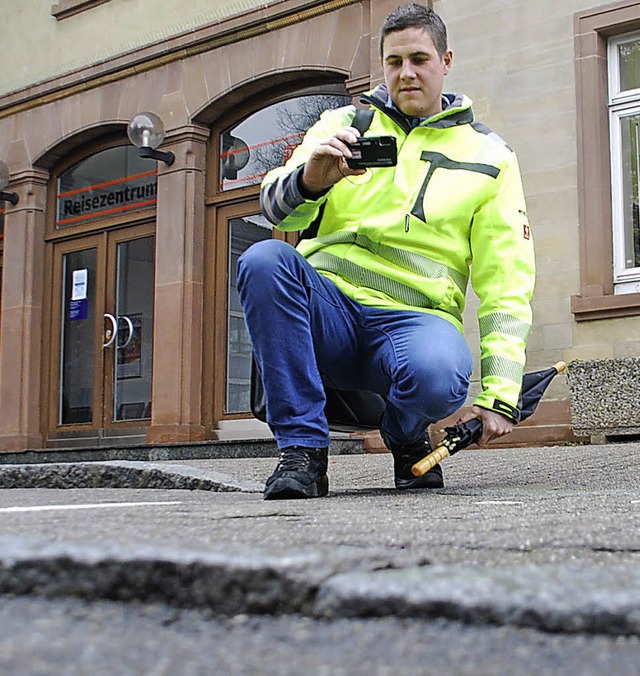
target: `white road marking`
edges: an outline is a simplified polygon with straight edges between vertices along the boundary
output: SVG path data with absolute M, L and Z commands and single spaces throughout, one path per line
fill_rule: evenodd
M 100 503 L 81 505 L 50 505 L 0 508 L 0 513 L 35 512 L 44 511 L 94 509 L 104 508 L 125 507 L 168 505 L 172 505 L 183 504 L 179 501 L 170 501 L 168 502 L 134 502 L 112 503 Z
M 476 501 L 475 504 L 480 505 L 520 505 L 524 503 L 522 501 L 500 500 L 487 500 L 483 501 Z

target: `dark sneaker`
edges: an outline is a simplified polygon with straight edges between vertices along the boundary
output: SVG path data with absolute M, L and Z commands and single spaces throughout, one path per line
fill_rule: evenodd
M 443 488 L 444 484 L 442 468 L 439 464 L 436 465 L 422 476 L 414 476 L 411 471 L 412 466 L 431 452 L 432 448 L 428 440 L 424 440 L 410 445 L 392 448 L 390 449 L 394 459 L 394 465 L 395 487 L 400 490 L 430 488 Z
M 327 475 L 328 453 L 328 448 L 317 449 L 299 446 L 293 446 L 282 450 L 278 464 L 274 472 L 265 483 L 264 500 L 295 499 L 313 498 L 325 496 L 328 491 L 328 479 Z

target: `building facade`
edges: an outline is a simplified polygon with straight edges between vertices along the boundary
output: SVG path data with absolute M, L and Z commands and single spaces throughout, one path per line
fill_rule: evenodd
M 385 15 L 399 3 L 386 0 L 305 0 L 216 2 L 168 0 L 61 0 L 56 4 L 24 0 L 5 11 L 5 67 L 0 77 L 0 156 L 11 172 L 7 190 L 18 195 L 18 203 L 0 202 L 2 288 L 0 307 L 0 450 L 205 441 L 211 439 L 264 437 L 268 430 L 249 414 L 250 349 L 235 288 L 235 262 L 242 251 L 259 238 L 280 237 L 259 213 L 259 183 L 266 170 L 285 159 L 322 108 L 349 103 L 382 79 L 376 34 Z M 601 6 L 587 0 L 530 3 L 523 0 L 434 0 L 433 7 L 447 22 L 455 62 L 446 82 L 449 91 L 464 91 L 473 99 L 476 116 L 507 140 L 519 156 L 538 257 L 538 276 L 527 370 L 534 370 L 563 360 L 640 356 L 640 250 L 638 226 L 638 177 L 640 57 L 635 55 L 640 27 L 640 0 Z M 549 443 L 572 439 L 567 381 L 562 376 L 554 382 L 533 421 L 512 433 L 512 443 Z M 173 163 L 141 157 L 126 132 L 136 114 L 151 112 L 163 122 L 160 151 L 173 153 Z M 470 294 L 466 319 L 468 340 L 478 355 L 474 297 Z

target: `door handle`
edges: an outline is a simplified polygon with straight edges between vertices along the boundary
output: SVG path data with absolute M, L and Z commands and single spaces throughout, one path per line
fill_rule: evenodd
M 118 345 L 118 349 L 123 349 L 127 347 L 131 341 L 133 337 L 134 333 L 134 327 L 133 323 L 129 317 L 122 315 L 123 316 L 118 316 L 118 320 L 122 320 L 126 322 L 127 326 L 128 326 L 129 334 L 126 340 L 122 345 Z
M 106 342 L 102 346 L 103 348 L 107 348 L 111 346 L 117 338 L 118 328 L 116 318 L 112 314 L 108 313 L 104 313 L 103 317 L 107 319 L 111 322 L 111 328 L 107 328 L 104 335 Z

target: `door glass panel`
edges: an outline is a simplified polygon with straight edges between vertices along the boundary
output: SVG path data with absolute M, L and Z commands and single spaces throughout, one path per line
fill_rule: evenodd
M 66 254 L 63 258 L 62 321 L 60 380 L 59 424 L 91 423 L 93 416 L 95 317 L 96 248 L 92 248 Z
M 115 365 L 113 421 L 151 418 L 153 309 L 154 293 L 154 236 L 118 243 L 117 248 L 116 314 L 118 329 Z
M 271 238 L 272 225 L 261 214 L 229 219 L 229 248 L 227 342 L 227 375 L 225 409 L 226 413 L 250 412 L 250 382 L 252 350 L 237 289 L 237 264 L 239 256 L 252 244 L 258 241 Z
M 2 271 L 3 263 L 4 234 L 4 211 L 1 205 L 0 208 L 0 315 L 1 317 L 2 303 L 2 281 L 3 269 Z

